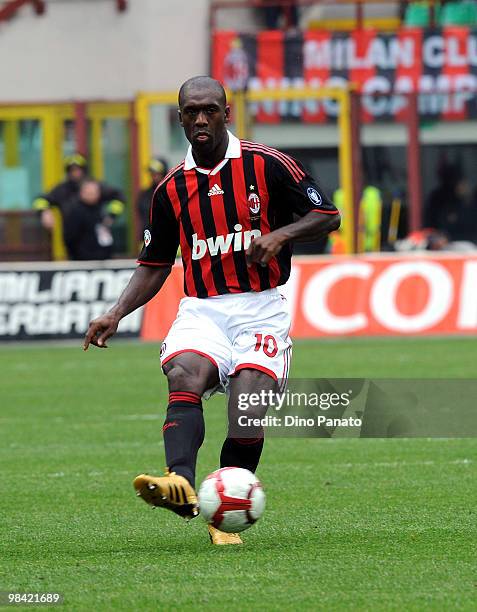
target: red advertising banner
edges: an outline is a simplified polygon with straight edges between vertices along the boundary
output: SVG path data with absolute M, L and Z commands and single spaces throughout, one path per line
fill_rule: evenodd
M 433 335 L 440 334 L 477 334 L 477 255 L 473 257 L 448 254 L 437 256 L 415 254 L 411 256 L 382 255 L 351 257 L 295 258 L 291 278 L 281 291 L 286 295 L 293 322 L 291 334 L 294 338 L 356 336 Z M 176 314 L 182 292 L 182 267 L 177 265 L 163 290 L 145 309 L 141 337 L 146 340 L 160 340 L 164 338 Z
M 437 255 L 425 253 L 403 256 L 391 255 L 294 257 L 290 281 L 279 290 L 286 296 L 293 322 L 290 335 L 295 338 L 362 336 L 477 334 L 477 256 L 445 254 Z M 82 338 L 90 321 L 112 306 L 128 281 L 136 264 L 131 261 L 112 261 L 99 264 L 95 262 L 34 263 L 0 265 L 0 341 Z M 172 273 L 161 292 L 143 308 L 126 317 L 121 323 L 119 334 L 125 337 L 138 337 L 150 341 L 163 340 L 176 316 L 180 300 L 184 297 L 182 264 L 173 266 Z
M 352 81 L 362 94 L 362 119 L 366 122 L 392 118 L 401 119 L 407 104 L 406 93 L 419 91 L 419 111 L 422 117 L 456 120 L 477 117 L 477 31 L 466 27 L 450 26 L 439 30 L 425 30 L 417 28 L 404 28 L 392 34 L 366 29 L 348 33 L 344 32 L 312 31 L 292 33 L 273 31 L 248 34 L 226 31 L 214 32 L 212 50 L 212 75 L 231 89 L 244 88 L 261 91 L 274 88 L 331 87 L 343 87 Z M 337 106 L 334 100 L 255 103 L 250 110 L 258 122 L 276 123 L 285 118 L 313 122 L 325 121 L 337 116 Z

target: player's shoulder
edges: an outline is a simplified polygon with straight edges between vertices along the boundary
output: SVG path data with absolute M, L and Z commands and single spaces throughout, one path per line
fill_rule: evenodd
M 271 157 L 282 154 L 279 150 L 270 146 L 257 142 L 241 139 L 240 142 L 241 143 L 242 151 L 254 155 L 260 155 L 266 157 Z
M 304 178 L 306 174 L 301 163 L 289 155 L 273 147 L 252 141 L 241 140 L 241 143 L 243 155 L 258 155 L 266 159 L 271 168 L 286 169 L 297 182 Z
M 260 155 L 271 158 L 280 160 L 283 159 L 288 159 L 293 160 L 293 158 L 287 154 L 271 146 L 256 142 L 245 140 L 241 140 L 242 151 L 250 152 L 251 154 Z
M 184 160 L 170 170 L 169 171 L 155 189 L 154 196 L 167 195 L 167 191 L 169 183 L 175 180 L 183 170 L 184 166 Z

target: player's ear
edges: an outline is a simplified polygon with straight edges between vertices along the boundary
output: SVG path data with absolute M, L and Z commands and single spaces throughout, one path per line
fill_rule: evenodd
M 230 105 L 227 104 L 225 107 L 225 122 L 227 125 L 230 121 L 230 112 L 231 110 Z
M 177 109 L 179 121 L 181 126 L 183 126 L 182 114 L 180 108 Z

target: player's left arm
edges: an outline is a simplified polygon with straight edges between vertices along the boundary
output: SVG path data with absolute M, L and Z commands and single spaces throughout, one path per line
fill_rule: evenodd
M 281 206 L 286 206 L 290 213 L 300 217 L 297 221 L 287 224 L 257 238 L 252 241 L 246 253 L 248 264 L 257 263 L 266 266 L 285 244 L 292 242 L 319 240 L 340 227 L 341 219 L 338 210 L 315 181 L 298 162 L 289 158 L 292 162 L 283 163 L 274 161 L 272 169 L 273 177 L 270 181 L 270 186 L 278 192 Z

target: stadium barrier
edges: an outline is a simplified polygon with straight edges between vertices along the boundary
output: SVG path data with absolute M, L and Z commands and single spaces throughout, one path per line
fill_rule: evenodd
M 290 280 L 283 289 L 292 315 L 291 335 L 297 338 L 356 336 L 477 334 L 477 256 L 447 254 L 437 255 L 420 253 L 401 256 L 392 255 L 295 258 Z M 113 304 L 127 282 L 135 265 L 132 261 L 108 262 L 17 264 L 0 265 L 0 340 L 82 338 L 90 320 L 103 312 Z M 182 265 L 178 263 L 174 268 L 161 293 L 144 308 L 129 316 L 122 322 L 118 334 L 123 337 L 139 337 L 147 341 L 158 341 L 163 339 L 175 317 L 183 291 Z
M 414 254 L 405 256 L 387 255 L 343 257 L 295 257 L 290 280 L 283 289 L 292 315 L 291 336 L 297 338 L 356 336 L 430 335 L 435 334 L 475 334 L 477 330 L 477 256 Z M 145 340 L 158 340 L 164 337 L 176 314 L 178 303 L 182 295 L 182 269 L 176 265 L 162 292 L 149 303 L 145 310 L 141 337 Z
M 91 319 L 96 317 L 112 306 L 127 283 L 135 266 L 134 262 L 130 260 L 106 262 L 81 262 L 69 263 L 65 262 L 13 263 L 0 265 L 0 341 L 15 340 L 46 340 L 82 338 Z M 141 329 L 142 309 L 126 317 L 121 323 L 117 335 L 124 337 L 139 337 Z

